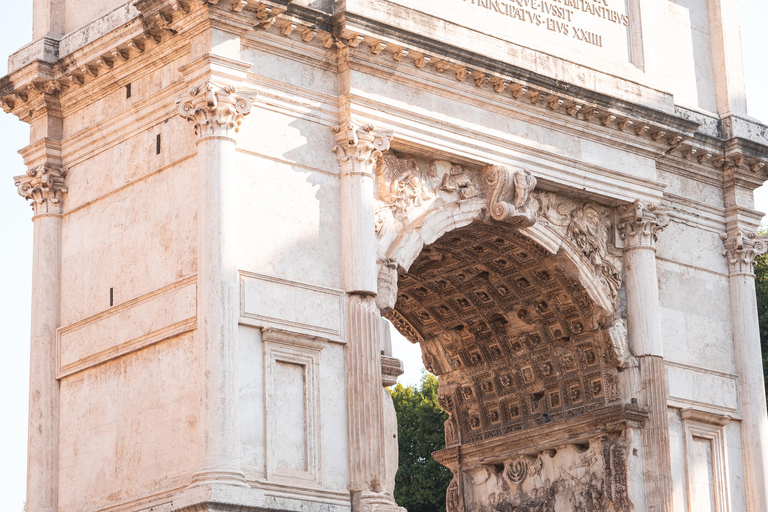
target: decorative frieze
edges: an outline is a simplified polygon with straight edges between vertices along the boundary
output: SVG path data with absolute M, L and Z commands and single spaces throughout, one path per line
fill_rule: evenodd
M 532 510 L 541 511 L 570 510 L 585 512 L 627 512 L 633 509 L 628 494 L 628 469 L 630 444 L 622 433 L 595 437 L 582 446 L 570 445 L 532 455 L 520 455 L 495 464 L 469 468 L 462 471 L 467 477 L 466 481 L 469 492 L 459 493 L 457 484 L 449 485 L 447 504 L 450 510 L 458 512 L 462 504 L 468 510 Z
M 234 138 L 245 116 L 250 113 L 252 106 L 251 99 L 236 94 L 236 87 L 232 85 L 220 85 L 208 79 L 201 87 L 193 86 L 189 88 L 190 99 L 178 102 L 178 111 L 181 116 L 194 124 L 195 133 L 199 139 L 211 137 L 225 137 Z
M 26 174 L 15 177 L 14 181 L 20 195 L 25 198 L 32 201 L 32 207 L 36 215 L 49 213 L 60 215 L 63 195 L 67 193 L 66 181 L 68 170 L 63 166 L 46 164 L 28 170 Z
M 726 258 L 729 265 L 729 271 L 731 275 L 745 274 L 754 276 L 755 264 L 757 257 L 764 254 L 768 251 L 768 245 L 766 237 L 757 235 L 759 234 L 749 231 L 735 230 L 735 232 L 720 234 L 726 249 L 722 253 Z
M 618 211 L 620 216 L 617 228 L 628 249 L 643 247 L 655 248 L 655 243 L 658 239 L 658 235 L 670 222 L 666 208 L 659 205 L 646 203 L 638 200 L 632 204 L 619 206 Z

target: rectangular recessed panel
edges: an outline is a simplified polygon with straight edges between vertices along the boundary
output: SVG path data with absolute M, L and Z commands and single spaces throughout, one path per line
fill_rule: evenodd
M 344 291 L 326 288 L 255 274 L 242 272 L 241 277 L 241 314 L 246 323 L 264 327 L 280 327 L 302 333 L 315 334 L 338 339 L 342 337 Z
M 712 445 L 712 440 L 699 437 L 693 437 L 690 445 L 691 453 L 689 458 L 690 464 L 689 470 L 690 474 L 689 482 L 691 486 L 690 493 L 691 510 L 698 512 L 716 512 Z
M 665 362 L 667 377 L 668 393 L 670 406 L 693 407 L 719 414 L 726 414 L 735 417 L 740 417 L 739 392 L 738 376 L 729 374 L 696 368 L 676 363 Z
M 306 366 L 281 361 L 277 361 L 274 370 L 274 394 L 273 403 L 279 405 L 271 412 L 276 415 L 271 421 L 277 427 L 275 431 L 279 436 L 278 442 L 273 445 L 276 449 L 273 453 L 275 468 L 281 472 L 290 471 L 308 471 L 307 451 L 306 398 Z
M 59 358 L 61 375 L 67 375 L 134 351 L 175 335 L 194 329 L 196 320 L 196 278 L 189 278 L 103 311 L 103 312 L 61 329 L 59 333 Z

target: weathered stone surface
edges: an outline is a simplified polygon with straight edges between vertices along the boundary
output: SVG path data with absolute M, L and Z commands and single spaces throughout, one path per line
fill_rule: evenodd
M 420 343 L 425 365 L 440 378 L 440 403 L 448 413 L 445 450 L 434 455 L 456 475 L 446 496 L 450 512 L 705 510 L 763 512 L 768 508 L 768 420 L 761 374 L 753 276 L 754 257 L 765 252 L 752 197 L 768 166 L 768 128 L 747 117 L 735 0 L 652 1 L 331 0 L 36 0 L 32 43 L 9 58 L 9 75 L 0 81 L 0 107 L 30 124 L 30 145 L 21 151 L 29 170 L 12 181 L 32 207 L 35 232 L 27 511 L 36 512 L 254 511 L 392 512 L 397 436 L 392 404 L 384 390 L 402 371 L 382 326 L 385 316 L 412 342 Z

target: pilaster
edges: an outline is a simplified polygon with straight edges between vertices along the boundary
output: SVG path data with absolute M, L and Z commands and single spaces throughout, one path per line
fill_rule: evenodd
M 655 256 L 658 234 L 669 224 L 669 217 L 663 207 L 636 201 L 632 204 L 619 207 L 620 218 L 617 228 L 624 243 L 625 281 L 627 296 L 628 324 L 630 347 L 633 354 L 638 358 L 641 383 L 639 396 L 640 404 L 649 408 L 650 418 L 643 430 L 644 476 L 648 511 L 671 512 L 673 508 L 673 493 L 671 469 L 669 429 L 667 416 L 666 381 L 663 359 L 663 340 L 661 330 L 658 285 Z

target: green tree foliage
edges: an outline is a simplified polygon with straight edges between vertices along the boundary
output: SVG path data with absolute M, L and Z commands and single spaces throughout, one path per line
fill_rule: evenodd
M 396 476 L 396 484 L 394 496 L 397 503 L 411 512 L 446 512 L 445 501 L 446 490 L 452 478 L 452 472 L 432 459 L 431 452 L 445 448 L 444 433 L 444 422 L 449 416 L 438 406 L 438 381 L 434 375 L 424 373 L 419 387 L 405 387 L 399 384 L 389 390 L 397 412 L 399 449 L 399 469 Z
M 766 388 L 768 388 L 768 254 L 757 258 L 755 267 L 756 281 L 756 289 L 758 312 L 764 376 L 766 384 Z M 761 227 L 760 234 L 765 235 L 767 230 Z

